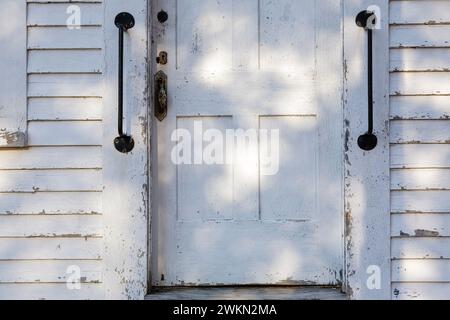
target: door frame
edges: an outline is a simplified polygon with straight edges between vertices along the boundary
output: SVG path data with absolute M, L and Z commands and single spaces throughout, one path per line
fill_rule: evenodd
M 151 0 L 131 0 L 124 2 L 108 0 L 104 2 L 105 69 L 103 158 L 104 262 L 103 283 L 106 299 L 143 299 L 151 286 L 151 260 L 152 252 L 151 217 L 152 191 L 151 138 L 153 115 L 151 81 L 152 73 L 151 20 Z M 341 0 L 343 46 L 342 50 L 343 72 L 342 97 L 343 115 L 342 130 L 344 174 L 342 178 L 344 203 L 343 240 L 343 290 L 350 299 L 391 299 L 390 258 L 390 199 L 389 132 L 389 0 Z M 130 38 L 135 46 L 128 54 L 132 65 L 126 78 L 133 83 L 127 88 L 132 92 L 126 98 L 129 109 L 127 122 L 137 145 L 131 154 L 125 155 L 119 153 L 113 148 L 112 140 L 116 135 L 117 119 L 115 108 L 110 108 L 116 104 L 117 30 L 111 21 L 116 13 L 127 10 L 135 15 L 136 27 L 130 31 Z M 374 32 L 374 64 L 376 68 L 374 75 L 374 95 L 375 99 L 374 124 L 379 143 L 376 150 L 363 153 L 357 146 L 357 137 L 367 129 L 366 114 L 361 111 L 367 103 L 367 87 L 365 82 L 366 66 L 365 33 L 355 25 L 355 15 L 371 5 L 378 5 L 381 10 L 381 29 Z M 366 285 L 375 277 L 380 277 L 375 282 L 380 288 Z

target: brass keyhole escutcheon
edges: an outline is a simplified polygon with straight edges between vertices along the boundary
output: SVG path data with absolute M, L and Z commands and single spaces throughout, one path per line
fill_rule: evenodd
M 164 51 L 161 51 L 156 59 L 156 61 L 158 64 L 165 65 L 168 63 L 168 53 Z

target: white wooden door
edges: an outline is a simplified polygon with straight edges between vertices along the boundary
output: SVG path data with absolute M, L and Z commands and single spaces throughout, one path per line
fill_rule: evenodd
M 172 286 L 268 284 L 339 284 L 343 265 L 342 256 L 343 211 L 342 198 L 342 75 L 341 8 L 338 0 L 282 0 L 160 0 L 153 3 L 153 60 L 162 50 L 168 53 L 167 65 L 155 64 L 153 72 L 164 71 L 168 77 L 168 116 L 162 121 L 155 120 L 152 145 L 153 159 L 152 283 L 157 286 Z M 160 23 L 155 17 L 162 9 L 168 13 L 168 22 Z M 247 136 L 241 145 L 230 137 L 246 131 Z M 236 142 L 231 148 L 226 139 Z

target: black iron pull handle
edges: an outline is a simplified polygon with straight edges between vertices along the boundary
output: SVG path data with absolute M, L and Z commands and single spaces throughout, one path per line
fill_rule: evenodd
M 368 129 L 367 133 L 361 135 L 358 139 L 358 145 L 361 149 L 366 151 L 370 151 L 376 148 L 378 141 L 377 137 L 373 132 L 373 102 L 373 52 L 372 27 L 375 23 L 376 17 L 374 12 L 368 11 L 366 10 L 359 13 L 356 18 L 356 25 L 367 30 L 368 36 Z
M 117 15 L 115 19 L 115 24 L 119 30 L 119 55 L 118 59 L 119 63 L 118 72 L 118 132 L 119 136 L 114 139 L 114 143 L 115 147 L 119 152 L 123 153 L 127 153 L 131 152 L 134 148 L 134 139 L 130 135 L 126 135 L 123 130 L 123 82 L 124 74 L 123 70 L 124 50 L 124 33 L 129 29 L 133 28 L 135 24 L 134 18 L 131 14 L 126 12 L 122 12 Z

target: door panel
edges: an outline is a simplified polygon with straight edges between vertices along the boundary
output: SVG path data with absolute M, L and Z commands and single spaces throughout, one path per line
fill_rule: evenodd
M 342 80 L 341 7 L 336 1 L 262 0 L 160 0 L 153 3 L 153 18 L 161 9 L 169 13 L 169 20 L 163 24 L 153 19 L 154 58 L 161 51 L 167 51 L 169 58 L 167 65 L 154 65 L 154 72 L 162 70 L 168 75 L 168 116 L 162 122 L 155 120 L 153 131 L 153 259 L 152 264 L 153 284 L 157 286 L 190 285 L 297 284 L 336 284 L 340 282 L 339 273 L 342 268 L 342 114 L 341 87 Z

